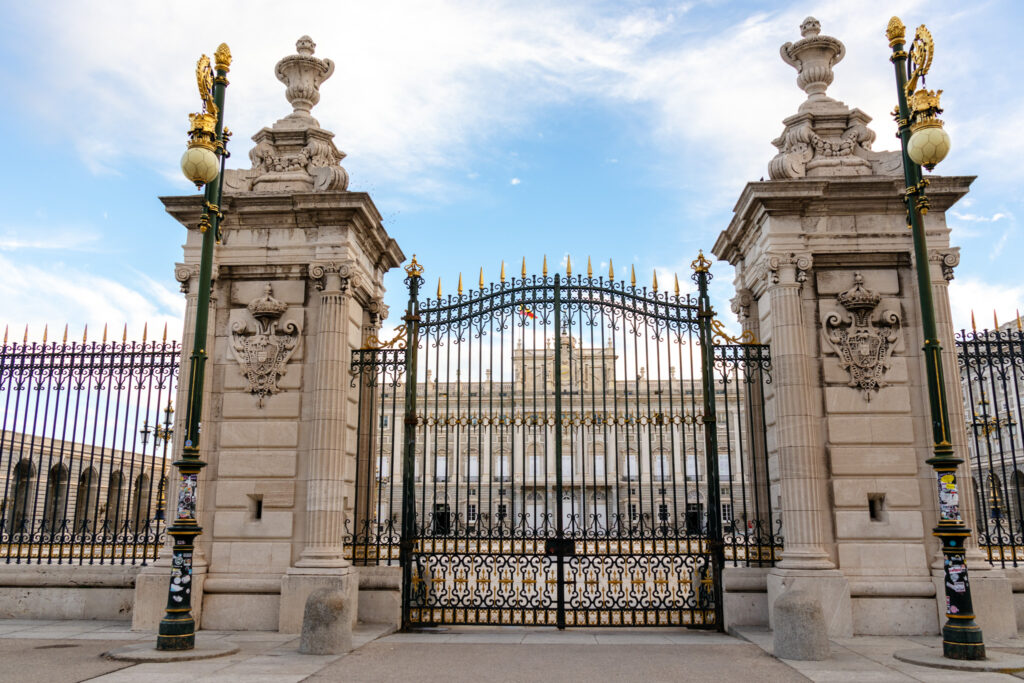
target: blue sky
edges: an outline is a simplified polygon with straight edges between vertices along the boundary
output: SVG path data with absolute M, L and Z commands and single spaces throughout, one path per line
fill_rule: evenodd
M 809 14 L 848 46 L 828 94 L 872 115 L 877 150 L 897 147 L 890 117 L 895 92 L 884 29 L 894 11 L 911 27 L 927 22 L 938 44 L 928 86 L 941 88 L 953 150 L 937 172 L 979 176 L 969 197 L 948 216 L 963 257 L 951 290 L 956 324 L 967 325 L 971 306 L 988 322 L 994 306 L 1005 321 L 1024 303 L 1020 269 L 1024 127 L 1024 65 L 1013 50 L 1024 22 L 1024 4 L 1008 0 L 981 2 L 684 2 L 460 2 L 290 3 L 255 1 L 209 3 L 206 21 L 179 3 L 61 2 L 6 4 L 0 12 L 0 86 L 7 95 L 0 119 L 7 138 L 0 193 L 0 323 L 39 339 L 43 326 L 98 330 L 105 324 L 138 335 L 144 322 L 178 331 L 184 303 L 173 278 L 173 264 L 181 258 L 182 228 L 165 213 L 157 197 L 191 192 L 176 166 L 184 145 L 187 114 L 197 108 L 193 76 L 195 58 L 225 40 L 235 53 L 225 115 L 233 137 L 231 166 L 248 167 L 249 136 L 290 111 L 272 68 L 302 34 L 312 35 L 319 55 L 338 63 L 313 113 L 345 152 L 352 190 L 369 191 L 402 249 L 424 263 L 431 293 L 439 276 L 451 292 L 460 271 L 474 284 L 482 265 L 487 279 L 496 279 L 503 259 L 515 273 L 523 256 L 536 272 L 545 253 L 552 267 L 568 255 L 581 268 L 589 255 L 602 270 L 613 257 L 618 275 L 632 264 L 644 283 L 657 268 L 660 283 L 677 271 L 684 282 L 697 249 L 709 250 L 746 182 L 766 176 L 774 138 L 804 97 L 777 48 L 799 38 L 798 25 Z M 714 300 L 726 319 L 732 290 L 730 267 L 715 266 Z M 392 312 L 404 306 L 400 273 L 386 278 Z

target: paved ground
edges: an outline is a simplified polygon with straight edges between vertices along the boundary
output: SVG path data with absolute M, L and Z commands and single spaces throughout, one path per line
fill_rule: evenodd
M 791 662 L 771 658 L 771 632 L 742 628 L 737 636 L 681 630 L 573 630 L 562 632 L 544 628 L 456 628 L 423 633 L 389 634 L 380 627 L 361 626 L 354 637 L 357 649 L 347 655 L 316 657 L 298 654 L 298 639 L 273 633 L 201 631 L 200 639 L 229 641 L 241 647 L 237 654 L 210 660 L 164 664 L 130 664 L 102 659 L 101 653 L 137 642 L 154 642 L 153 634 L 130 632 L 128 622 L 0 620 L 0 682 L 44 682 L 99 681 L 105 683 L 284 683 L 342 681 L 566 681 L 738 681 L 742 683 L 810 680 L 830 683 L 903 682 L 907 681 L 992 683 L 1019 681 L 1024 675 L 962 673 L 921 667 L 894 660 L 892 652 L 913 647 L 938 647 L 939 637 L 859 637 L 832 641 L 832 658 L 823 662 Z M 1011 652 L 1024 653 L 1024 639 L 987 644 Z

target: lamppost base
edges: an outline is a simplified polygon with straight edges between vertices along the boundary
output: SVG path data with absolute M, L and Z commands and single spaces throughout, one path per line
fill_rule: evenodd
M 161 621 L 159 626 L 156 649 L 162 651 L 178 651 L 195 649 L 195 623 L 190 613 L 183 618 L 179 619 L 171 618 L 166 618 Z
M 986 654 L 981 628 L 972 620 L 962 624 L 949 621 L 942 628 L 943 644 L 943 656 L 948 659 L 970 661 L 985 660 Z

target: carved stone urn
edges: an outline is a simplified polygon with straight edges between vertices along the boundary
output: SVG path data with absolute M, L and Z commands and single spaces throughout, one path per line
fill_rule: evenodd
M 798 71 L 797 85 L 808 94 L 808 101 L 817 101 L 832 100 L 825 95 L 827 87 L 832 83 L 834 77 L 832 68 L 845 57 L 845 47 L 842 42 L 833 37 L 820 35 L 821 26 L 819 21 L 813 17 L 807 17 L 800 27 L 802 39 L 794 43 L 785 43 L 780 49 L 782 59 Z
M 297 54 L 284 57 L 275 65 L 275 75 L 287 87 L 285 95 L 294 110 L 287 118 L 311 118 L 311 108 L 320 101 L 319 86 L 333 74 L 336 65 L 329 59 L 320 59 L 313 56 L 316 45 L 308 35 L 304 35 L 296 43 Z

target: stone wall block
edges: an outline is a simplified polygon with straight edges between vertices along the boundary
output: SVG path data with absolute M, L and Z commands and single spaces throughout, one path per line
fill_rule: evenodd
M 213 528 L 214 536 L 220 539 L 231 537 L 248 538 L 291 538 L 293 526 L 293 513 L 289 511 L 277 511 L 264 509 L 260 519 L 254 519 L 249 511 L 239 511 L 220 509 L 215 518 Z
M 830 415 L 827 419 L 829 442 L 833 444 L 852 445 L 909 444 L 914 443 L 914 426 L 912 417 L 872 416 L 867 415 L 851 416 L 834 416 Z
M 834 503 L 838 507 L 855 507 L 868 510 L 868 494 L 885 493 L 885 506 L 900 507 L 915 507 L 921 504 L 920 482 L 916 479 L 907 477 L 897 478 L 837 478 L 832 481 Z M 863 474 L 874 473 L 869 470 Z
M 835 515 L 837 539 L 921 539 L 924 535 L 922 512 L 909 510 L 888 510 L 886 521 L 873 521 L 867 511 L 835 510 Z
M 905 446 L 878 446 L 866 445 L 861 447 L 847 446 L 829 446 L 829 450 L 831 469 L 834 476 L 862 476 L 866 474 L 903 475 L 916 475 L 921 467 L 916 448 Z
M 298 423 L 285 421 L 229 421 L 225 420 L 221 424 L 220 444 L 221 448 L 244 447 L 275 448 L 295 448 L 298 444 Z
M 864 393 L 858 388 L 843 386 L 841 387 L 825 387 L 825 410 L 831 415 L 849 414 L 860 415 L 866 412 L 877 413 L 908 413 L 911 409 L 909 388 L 905 386 L 894 386 L 882 387 L 876 392 L 872 392 L 869 400 L 865 399 Z
M 297 454 L 294 450 L 271 451 L 267 450 L 241 449 L 237 450 L 222 450 L 219 454 L 217 468 L 218 475 L 224 477 L 292 477 L 296 474 Z

